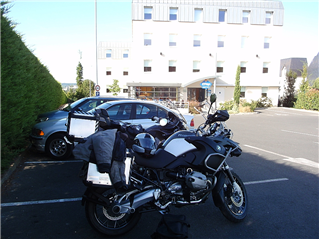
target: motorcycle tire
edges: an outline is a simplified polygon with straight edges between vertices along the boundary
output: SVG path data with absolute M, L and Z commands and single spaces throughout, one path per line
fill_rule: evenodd
M 230 181 L 228 177 L 225 178 L 225 180 L 222 191 L 221 190 L 223 201 L 224 202 L 219 205 L 219 208 L 223 215 L 229 220 L 233 222 L 241 222 L 246 217 L 248 209 L 248 201 L 247 192 L 245 187 L 242 181 L 238 175 L 236 173 L 232 172 L 232 174 L 238 187 L 239 188 L 235 189 L 234 188 Z
M 85 210 L 87 219 L 92 227 L 99 232 L 107 236 L 118 236 L 126 233 L 133 229 L 141 218 L 141 214 L 137 208 L 134 213 L 120 214 L 116 214 L 112 212 L 111 207 L 108 208 L 99 204 L 97 204 L 91 201 L 87 201 L 85 205 Z M 107 198 L 110 202 L 112 204 L 116 195 L 113 189 L 104 192 L 103 196 Z M 100 200 L 93 196 L 92 195 L 92 199 L 96 200 Z

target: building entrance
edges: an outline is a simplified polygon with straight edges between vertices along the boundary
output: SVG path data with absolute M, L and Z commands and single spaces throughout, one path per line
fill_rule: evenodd
M 188 88 L 187 91 L 187 100 L 190 101 L 196 101 L 201 102 L 205 100 L 205 89 L 199 88 Z

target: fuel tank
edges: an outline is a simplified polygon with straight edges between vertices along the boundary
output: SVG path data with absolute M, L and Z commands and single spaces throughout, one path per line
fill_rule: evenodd
M 178 166 L 190 166 L 195 158 L 195 154 L 188 154 L 188 152 L 195 151 L 196 147 L 190 143 L 185 140 L 188 137 L 195 137 L 195 133 L 189 131 L 184 130 L 176 132 L 166 139 L 162 146 L 157 150 L 154 156 L 147 158 L 140 154 L 136 154 L 135 161 L 137 164 L 152 168 L 174 168 Z
M 219 145 L 211 138 L 203 137 L 196 136 L 194 132 L 184 130 L 173 133 L 156 152 L 154 156 L 147 158 L 142 155 L 136 155 L 135 161 L 137 164 L 152 168 L 174 168 L 180 166 L 205 166 L 205 159 L 208 159 L 208 165 L 212 167 L 212 168 L 216 168 L 222 161 L 224 159 L 225 149 L 223 146 Z

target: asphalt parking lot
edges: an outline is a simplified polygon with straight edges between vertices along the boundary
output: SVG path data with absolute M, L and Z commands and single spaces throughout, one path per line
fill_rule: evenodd
M 189 238 L 295 238 L 319 238 L 319 169 L 318 156 L 319 140 L 318 136 L 319 120 L 318 112 L 303 111 L 281 108 L 260 109 L 256 113 L 232 115 L 226 124 L 234 133 L 233 140 L 239 142 L 243 150 L 243 154 L 238 158 L 232 158 L 227 162 L 242 179 L 246 186 L 249 199 L 249 210 L 247 218 L 242 223 L 236 224 L 229 222 L 214 205 L 211 197 L 205 204 L 181 208 L 172 208 L 171 212 L 175 214 L 185 214 L 190 225 L 189 232 Z M 8 181 L 2 185 L 1 204 L 1 238 L 19 239 L 24 238 L 36 239 L 45 238 L 106 238 L 92 229 L 85 218 L 84 209 L 80 201 L 85 188 L 78 176 L 82 163 L 72 158 L 62 162 L 52 160 L 44 155 L 29 151 L 24 157 L 14 173 Z M 138 225 L 129 233 L 119 238 L 149 238 L 154 231 L 161 217 L 157 212 L 143 215 Z M 204 121 L 199 114 L 195 121 L 197 125 Z

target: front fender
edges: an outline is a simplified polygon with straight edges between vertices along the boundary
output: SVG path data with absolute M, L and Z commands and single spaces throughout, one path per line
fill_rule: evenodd
M 224 189 L 223 191 L 224 184 L 226 177 L 226 175 L 224 171 L 219 171 L 216 176 L 217 178 L 217 183 L 212 192 L 213 200 L 216 207 L 218 207 L 222 204 L 223 204 L 225 199 L 224 198 Z

